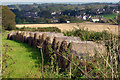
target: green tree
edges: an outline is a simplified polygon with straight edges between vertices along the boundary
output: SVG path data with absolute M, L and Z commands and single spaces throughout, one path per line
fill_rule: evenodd
M 68 20 L 68 16 L 67 15 L 63 15 L 58 18 L 60 23 L 64 23 Z
M 16 28 L 15 25 L 16 25 L 15 20 L 15 14 L 6 6 L 2 6 L 2 25 L 3 29 L 8 30 L 12 30 Z
M 44 10 L 39 13 L 38 14 L 40 17 L 49 18 L 51 17 L 51 13 L 49 11 L 45 10 Z

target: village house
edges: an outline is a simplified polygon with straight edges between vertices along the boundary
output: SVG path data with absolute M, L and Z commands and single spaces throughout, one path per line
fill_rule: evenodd
M 120 13 L 120 11 L 116 11 L 117 14 Z
M 36 18 L 39 17 L 37 12 L 25 12 L 27 13 L 23 14 L 23 16 L 28 17 Z
M 56 23 L 60 21 L 57 19 L 51 19 L 52 24 L 53 23 Z
M 84 15 L 82 19 L 84 20 L 88 19 L 87 18 L 86 14 L 85 17 Z
M 97 17 L 94 17 L 90 18 L 90 21 L 93 22 L 99 22 L 100 20 L 101 19 Z
M 51 15 L 56 15 L 56 12 L 52 12 Z
M 70 23 L 70 21 L 65 21 L 68 23 Z
M 82 19 L 82 15 L 78 16 L 76 15 L 75 17 L 79 19 Z

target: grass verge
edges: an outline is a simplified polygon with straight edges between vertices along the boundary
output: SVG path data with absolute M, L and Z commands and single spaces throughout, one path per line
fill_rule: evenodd
M 40 78 L 41 76 L 41 59 L 39 50 L 32 47 L 27 44 L 19 42 L 14 41 L 12 40 L 8 40 L 6 39 L 7 35 L 7 34 L 5 31 L 2 36 L 3 36 L 2 39 L 2 43 L 3 47 L 2 51 L 3 55 L 3 69 L 2 71 L 3 75 L 2 73 L 3 78 Z

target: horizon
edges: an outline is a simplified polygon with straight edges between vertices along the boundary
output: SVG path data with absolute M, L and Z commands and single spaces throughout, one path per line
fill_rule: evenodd
M 68 4 L 81 4 L 94 3 L 114 3 L 112 4 L 117 3 L 119 2 L 1 2 L 2 5 L 11 5 L 24 4 L 35 4 L 33 3 L 39 4 L 43 4 L 48 3 L 48 4 L 52 3 L 57 4 L 61 3 Z

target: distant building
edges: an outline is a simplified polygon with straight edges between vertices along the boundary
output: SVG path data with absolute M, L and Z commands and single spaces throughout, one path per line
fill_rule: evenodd
M 56 12 L 52 12 L 51 15 L 56 15 Z
M 60 22 L 56 19 L 51 19 L 51 22 L 55 23 Z
M 68 23 L 70 23 L 70 21 L 65 21 Z
M 36 18 L 39 17 L 37 12 L 25 12 L 27 13 L 23 14 L 23 16 L 28 17 Z
M 76 18 L 81 19 L 82 19 L 83 16 L 79 15 L 81 16 L 76 16 Z
M 101 20 L 97 17 L 94 17 L 89 20 L 92 22 L 99 22 Z
M 87 16 L 83 16 L 83 20 L 86 20 L 87 18 Z
M 120 11 L 116 11 L 116 13 L 120 13 Z
M 87 17 L 90 19 L 92 16 Z

